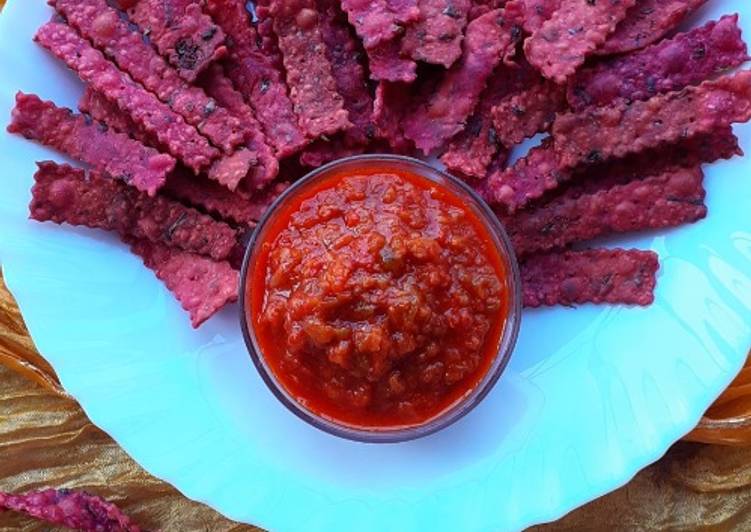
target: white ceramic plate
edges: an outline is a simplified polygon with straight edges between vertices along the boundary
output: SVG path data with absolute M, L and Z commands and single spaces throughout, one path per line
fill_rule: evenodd
M 703 412 L 739 371 L 751 342 L 751 157 L 716 164 L 706 170 L 710 218 L 690 227 L 618 240 L 617 244 L 654 249 L 662 260 L 656 303 L 648 309 L 588 306 L 526 312 L 517 350 L 504 377 L 480 407 L 450 429 L 424 439 L 399 445 L 366 445 L 340 440 L 305 425 L 275 400 L 249 362 L 237 322 L 236 308 L 227 309 L 197 332 L 165 288 L 115 238 L 100 232 L 27 221 L 27 207 L 35 160 L 61 157 L 28 141 L 1 133 L 0 256 L 7 284 L 19 302 L 34 340 L 94 422 L 109 433 L 148 471 L 170 482 L 189 497 L 207 503 L 233 519 L 277 530 L 394 530 L 470 531 L 515 529 L 558 518 L 570 510 L 625 483 L 695 425 Z M 7 118 L 15 91 L 21 89 L 72 107 L 81 91 L 75 77 L 31 43 L 33 31 L 51 15 L 43 1 L 12 0 L 0 17 L 0 108 Z M 751 35 L 751 6 L 740 0 L 715 0 L 697 19 L 701 20 L 739 10 L 747 34 Z M 751 128 L 738 127 L 744 148 L 751 152 Z

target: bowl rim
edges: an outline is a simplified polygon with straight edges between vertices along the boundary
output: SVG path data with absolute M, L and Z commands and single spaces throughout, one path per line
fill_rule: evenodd
M 450 426 L 473 410 L 488 394 L 504 373 L 515 347 L 519 332 L 522 313 L 522 295 L 519 265 L 510 239 L 502 223 L 480 195 L 462 180 L 422 160 L 406 156 L 390 154 L 365 154 L 338 159 L 311 171 L 288 187 L 269 207 L 259 221 L 247 242 L 240 273 L 239 300 L 239 318 L 244 341 L 251 359 L 262 379 L 271 392 L 288 410 L 310 425 L 329 434 L 350 440 L 365 443 L 397 443 L 424 437 Z M 482 379 L 468 392 L 439 414 L 419 425 L 373 430 L 342 424 L 313 412 L 302 405 L 277 380 L 272 369 L 267 365 L 253 330 L 249 325 L 249 309 L 245 305 L 252 260 L 258 248 L 258 243 L 263 241 L 260 237 L 283 203 L 316 180 L 324 177 L 329 173 L 350 165 L 387 164 L 406 166 L 419 175 L 441 186 L 451 189 L 458 195 L 464 194 L 469 198 L 468 206 L 473 209 L 486 226 L 508 268 L 509 310 L 499 341 L 499 349 Z

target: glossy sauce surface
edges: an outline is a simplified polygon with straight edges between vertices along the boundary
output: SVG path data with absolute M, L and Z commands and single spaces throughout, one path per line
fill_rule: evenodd
M 509 309 L 506 264 L 495 247 L 490 233 L 476 213 L 456 193 L 417 174 L 369 169 L 368 173 L 327 176 L 284 204 L 267 229 L 246 297 L 251 320 L 262 355 L 279 383 L 304 407 L 328 419 L 352 427 L 387 429 L 418 425 L 435 418 L 473 390 L 485 374 L 495 357 Z

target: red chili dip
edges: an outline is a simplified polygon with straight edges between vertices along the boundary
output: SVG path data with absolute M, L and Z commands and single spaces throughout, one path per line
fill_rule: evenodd
M 361 173 L 354 171 L 323 177 L 280 208 L 265 233 L 245 298 L 261 355 L 281 386 L 306 409 L 327 419 L 351 427 L 382 430 L 421 425 L 439 416 L 469 394 L 482 380 L 496 356 L 509 309 L 508 265 L 500 254 L 486 225 L 459 194 L 416 173 L 369 167 Z

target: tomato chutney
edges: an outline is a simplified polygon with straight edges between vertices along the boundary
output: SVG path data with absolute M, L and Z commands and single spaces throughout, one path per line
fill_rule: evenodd
M 442 415 L 477 388 L 498 355 L 512 305 L 511 267 L 485 220 L 459 193 L 404 165 L 349 165 L 341 171 L 322 172 L 317 179 L 282 201 L 266 223 L 252 264 L 246 270 L 245 314 L 264 362 L 277 382 L 303 409 L 337 424 L 360 429 L 385 430 L 419 426 Z

